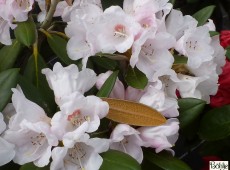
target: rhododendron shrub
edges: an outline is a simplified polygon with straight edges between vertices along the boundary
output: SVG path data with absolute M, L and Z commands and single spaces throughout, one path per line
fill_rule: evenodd
M 188 15 L 183 15 L 181 11 L 174 9 L 172 4 L 167 0 L 124 0 L 123 6 L 112 5 L 104 9 L 100 0 L 77 0 L 73 1 L 47 0 L 2 0 L 0 4 L 0 41 L 2 45 L 0 52 L 0 167 L 16 164 L 22 169 L 45 168 L 54 170 L 65 169 L 90 170 L 125 169 L 129 168 L 138 170 L 144 167 L 158 166 L 163 169 L 191 169 L 182 159 L 189 153 L 180 154 L 177 150 L 177 141 L 183 142 L 188 149 L 192 141 L 199 146 L 214 140 L 225 140 L 230 134 L 229 127 L 230 107 L 226 106 L 215 109 L 209 108 L 210 96 L 219 95 L 221 88 L 217 94 L 219 85 L 228 80 L 228 74 L 221 70 L 225 64 L 225 50 L 220 44 L 219 36 L 216 31 L 213 21 L 209 18 L 213 10 L 212 6 L 202 9 L 192 16 Z

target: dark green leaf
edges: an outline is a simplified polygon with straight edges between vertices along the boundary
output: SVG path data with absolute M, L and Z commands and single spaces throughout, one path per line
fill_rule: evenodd
M 146 159 L 153 164 L 154 164 L 161 168 L 165 170 L 191 170 L 191 168 L 186 164 L 182 161 L 177 158 L 172 156 L 171 154 L 164 152 L 163 152 L 156 154 L 153 150 L 145 149 L 144 150 L 144 158 Z
M 13 69 L 9 69 L 4 71 L 0 73 L 0 111 L 2 111 L 10 100 L 12 95 L 12 93 L 11 88 L 12 88 L 16 87 L 17 83 L 18 76 L 19 72 L 19 69 L 15 68 Z
M 104 57 L 100 57 L 94 56 L 96 57 L 91 57 L 91 58 L 93 62 L 96 65 L 100 67 L 104 68 L 108 70 L 116 70 L 117 66 L 118 66 L 118 62 L 108 58 Z
M 204 25 L 211 16 L 215 8 L 215 6 L 213 5 L 209 5 L 211 6 L 208 6 L 200 10 L 194 14 L 193 13 L 193 17 L 198 21 L 198 26 Z
M 49 170 L 50 169 L 49 166 L 43 167 L 38 167 L 33 164 L 33 163 L 26 163 L 28 164 L 23 164 L 25 165 L 21 166 L 20 170 Z
M 176 1 L 177 0 L 169 0 L 170 3 L 174 5 Z
M 218 33 L 220 32 L 213 31 L 209 31 L 210 36 L 212 37 L 220 34 Z
M 226 54 L 225 54 L 227 59 L 229 59 L 230 61 L 230 46 L 229 46 L 224 50 L 226 50 Z
M 15 39 L 12 43 L 12 45 L 8 46 L 3 46 L 5 47 L 1 48 L 0 53 L 0 72 L 7 69 L 12 68 L 22 48 L 22 45 L 16 40 Z
M 135 88 L 140 89 L 144 89 L 146 86 L 148 82 L 148 80 L 145 74 L 143 73 L 135 67 L 136 68 L 132 68 L 131 66 L 129 66 L 127 72 L 125 76 L 125 80 L 128 85 Z
M 199 1 L 200 0 L 187 0 L 187 3 L 195 3 Z
M 195 121 L 197 120 L 197 119 L 200 115 L 204 109 L 206 104 L 206 102 L 202 100 L 193 98 L 182 98 L 184 99 L 179 99 L 178 101 L 180 116 L 179 114 L 180 126 L 182 129 L 190 125 Z
M 17 23 L 17 26 L 15 30 L 14 31 L 15 36 L 18 41 L 23 44 L 27 46 L 29 46 L 33 44 L 36 40 L 37 36 L 37 33 L 36 26 L 33 20 L 31 19 L 28 20 L 23 22 L 21 22 Z
M 46 113 L 52 113 L 53 109 L 52 111 L 50 107 L 49 109 L 49 101 L 48 103 L 47 99 L 48 101 L 47 94 L 42 94 L 42 92 L 28 80 L 25 78 L 27 77 L 19 76 L 19 84 L 21 87 L 23 91 L 23 92 L 28 99 L 34 102 L 44 109 Z
M 47 38 L 49 45 L 53 51 L 61 61 L 68 65 L 74 63 L 74 61 L 69 58 L 66 50 L 67 42 L 67 40 L 57 35 L 51 34 L 50 33 L 47 37 Z
M 133 158 L 129 155 L 119 151 L 114 150 L 110 150 L 106 152 L 102 154 L 101 154 L 103 158 L 103 163 L 101 167 L 100 166 L 100 170 L 141 170 L 141 167 L 139 163 Z
M 119 71 L 116 71 L 112 73 L 105 82 L 102 86 L 101 88 L 98 92 L 96 96 L 101 97 L 108 97 L 110 94 L 115 84 Z
M 205 140 L 212 141 L 226 138 L 227 137 L 230 135 L 230 105 L 227 105 L 222 107 L 213 109 L 205 114 L 202 119 L 200 125 L 199 134 L 201 138 Z
M 188 58 L 184 56 L 174 55 L 173 54 L 174 58 L 174 64 L 187 64 Z
M 46 77 L 45 75 L 41 73 L 41 71 L 43 68 L 47 68 L 47 66 L 41 55 L 38 55 L 37 62 L 38 70 L 37 77 L 36 75 L 35 62 L 33 54 L 29 59 L 24 71 L 24 75 L 27 79 L 29 81 L 35 86 L 37 86 L 38 91 L 44 96 L 46 103 L 47 101 L 47 107 L 45 108 L 48 108 L 49 112 L 54 113 L 54 112 L 56 109 L 56 105 L 54 100 L 54 96 L 53 92 L 50 88 L 46 79 Z

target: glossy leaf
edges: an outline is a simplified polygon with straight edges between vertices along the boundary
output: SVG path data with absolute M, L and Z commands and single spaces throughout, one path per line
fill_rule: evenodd
M 32 163 L 26 163 L 28 164 L 24 164 L 24 165 L 20 167 L 20 170 L 49 170 L 50 169 L 49 166 L 43 167 L 38 167 L 36 166 Z
M 91 57 L 91 58 L 93 62 L 96 65 L 100 67 L 104 68 L 108 70 L 112 70 L 112 71 L 117 69 L 118 65 L 118 62 L 108 58 L 104 57 L 100 57 L 94 56 L 96 57 Z
M 18 78 L 19 70 L 20 69 L 15 68 L 13 69 L 9 69 L 4 71 L 0 73 L 0 111 L 2 111 L 8 103 L 10 101 L 12 94 L 11 88 L 12 88 L 16 87 Z
M 98 92 L 96 96 L 101 97 L 108 97 L 110 94 L 115 84 L 119 71 L 116 71 L 112 73 L 104 83 Z
M 211 6 L 208 6 L 200 10 L 194 14 L 193 13 L 193 17 L 198 21 L 198 26 L 204 25 L 211 16 L 215 8 L 215 6 L 213 5 L 209 5 Z
M 230 105 L 227 105 L 222 107 L 213 109 L 205 114 L 202 119 L 200 125 L 199 134 L 202 139 L 210 141 L 216 140 L 223 139 L 229 136 L 230 136 Z
M 123 152 L 118 151 L 114 150 L 110 150 L 106 152 L 101 154 L 103 158 L 103 162 L 100 168 L 100 170 L 141 170 L 141 167 L 139 163 L 133 158 L 129 155 Z
M 195 121 L 197 120 L 197 119 L 200 115 L 204 109 L 206 104 L 206 102 L 202 100 L 193 98 L 183 98 L 178 100 L 179 109 L 180 115 L 179 113 L 180 126 L 182 129 L 190 125 Z
M 53 51 L 58 57 L 61 61 L 68 65 L 74 63 L 74 61 L 69 58 L 67 52 L 66 48 L 67 44 L 67 40 L 66 40 L 63 38 L 57 35 L 51 34 L 47 34 L 47 38 L 49 45 Z
M 12 45 L 8 46 L 3 46 L 5 47 L 1 48 L 0 53 L 0 72 L 7 69 L 12 68 L 16 60 L 19 55 L 19 54 L 22 49 L 22 45 L 16 40 L 15 39 L 12 43 Z
M 209 31 L 210 36 L 212 37 L 220 34 L 218 33 L 220 32 L 213 31 Z
M 47 66 L 41 55 L 38 55 L 37 62 L 38 73 L 37 76 L 38 76 L 36 79 L 36 74 L 35 59 L 33 55 L 29 58 L 29 59 L 27 64 L 25 68 L 24 75 L 26 78 L 28 80 L 33 84 L 36 89 L 37 87 L 37 91 L 39 91 L 44 98 L 44 99 L 47 104 L 46 108 L 48 108 L 49 112 L 54 112 L 56 109 L 56 105 L 54 100 L 54 96 L 53 92 L 50 88 L 46 79 L 45 75 L 41 73 L 41 71 L 43 68 L 47 68 Z
M 144 89 L 146 86 L 148 82 L 148 80 L 145 74 L 143 73 L 135 67 L 136 68 L 132 68 L 131 66 L 129 66 L 127 72 L 125 76 L 125 80 L 128 85 L 135 88 L 140 89 Z
M 109 106 L 109 112 L 107 116 L 107 118 L 112 120 L 116 122 L 123 123 L 131 125 L 140 126 L 156 126 L 164 124 L 166 121 L 165 117 L 160 113 L 156 110 L 146 105 L 140 103 L 124 100 L 108 98 L 102 98 L 102 100 L 108 102 Z
M 146 159 L 153 164 L 154 164 L 163 169 L 164 170 L 191 170 L 191 169 L 187 164 L 175 157 L 174 157 L 170 154 L 166 152 L 161 152 L 157 154 L 156 154 L 154 150 L 144 149 L 144 158 Z
M 16 28 L 14 31 L 15 36 L 18 41 L 26 46 L 30 46 L 31 45 L 35 42 L 37 37 L 37 33 L 36 26 L 33 20 L 31 19 L 28 20 L 23 22 L 21 22 L 17 23 L 17 27 Z

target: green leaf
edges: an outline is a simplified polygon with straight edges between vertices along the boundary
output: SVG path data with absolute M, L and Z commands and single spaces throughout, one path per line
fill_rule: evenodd
M 133 158 L 129 155 L 123 152 L 118 151 L 114 150 L 110 150 L 106 152 L 101 154 L 102 158 L 103 158 L 103 162 L 101 168 L 100 166 L 100 170 L 141 170 L 141 167 L 139 163 Z
M 116 71 L 112 73 L 105 82 L 102 86 L 101 88 L 98 92 L 96 96 L 101 97 L 108 97 L 110 94 L 115 84 L 119 71 Z
M 209 31 L 210 36 L 212 37 L 220 34 L 218 33 L 220 32 L 213 31 Z
M 33 20 L 31 19 L 28 20 L 23 22 L 21 22 L 17 23 L 17 26 L 15 30 L 14 31 L 15 36 L 18 41 L 26 46 L 28 46 L 28 47 L 33 44 L 36 40 L 37 36 L 37 33 L 36 26 Z
M 49 106 L 49 102 L 47 101 L 48 97 L 47 99 L 47 94 L 44 94 L 37 88 L 28 80 L 27 79 L 26 77 L 20 76 L 19 77 L 19 84 L 21 87 L 23 91 L 23 92 L 28 99 L 34 102 L 44 109 L 46 113 L 53 113 L 54 115 L 53 108 L 52 110 Z
M 226 50 L 226 54 L 225 54 L 227 59 L 229 59 L 230 61 L 230 46 L 229 46 L 224 50 Z
M 173 54 L 174 60 L 174 64 L 187 64 L 188 58 L 184 56 L 174 55 Z
M 153 164 L 154 164 L 161 168 L 165 170 L 191 170 L 191 168 L 186 164 L 182 161 L 175 157 L 174 157 L 170 154 L 166 152 L 161 152 L 157 154 L 152 150 L 147 149 L 143 149 L 144 151 L 144 158 Z
M 67 42 L 67 40 L 57 35 L 53 34 L 48 34 L 47 37 L 48 43 L 51 48 L 53 51 L 62 62 L 68 65 L 74 63 L 74 61 L 69 58 L 66 50 Z
M 12 68 L 18 56 L 22 49 L 22 45 L 16 40 L 15 39 L 12 43 L 12 45 L 8 46 L 3 46 L 5 47 L 1 48 L 0 53 L 0 72 L 7 69 Z
M 215 8 L 215 6 L 213 5 L 209 5 L 211 6 L 208 6 L 200 10 L 194 14 L 193 13 L 193 17 L 198 21 L 198 26 L 204 25 L 211 16 Z
M 54 113 L 56 109 L 56 105 L 54 100 L 54 96 L 53 92 L 50 88 L 46 79 L 46 77 L 45 75 L 41 73 L 41 71 L 43 68 L 47 68 L 47 66 L 41 55 L 38 55 L 37 61 L 38 69 L 38 77 L 36 77 L 36 73 L 35 60 L 34 56 L 32 55 L 29 59 L 26 66 L 24 71 L 24 75 L 28 81 L 30 81 L 34 86 L 38 86 L 36 87 L 39 92 L 40 92 L 43 97 L 44 95 L 44 99 L 47 104 L 46 109 L 47 107 L 46 111 L 49 113 Z
M 32 163 L 26 163 L 28 164 L 24 164 L 24 165 L 20 167 L 20 170 L 49 170 L 50 169 L 49 166 L 42 167 L 38 167 L 36 166 Z
M 125 80 L 128 85 L 135 88 L 140 89 L 144 89 L 146 86 L 148 82 L 148 80 L 145 74 L 143 73 L 135 67 L 136 68 L 132 68 L 131 66 L 129 66 L 127 72 L 125 76 Z
M 118 65 L 118 62 L 111 59 L 105 57 L 101 57 L 95 56 L 96 57 L 91 57 L 92 60 L 94 64 L 100 67 L 104 68 L 108 70 L 112 70 L 112 71 L 117 69 Z
M 20 69 L 15 68 L 13 69 L 9 69 L 4 71 L 0 73 L 0 111 L 2 111 L 8 103 L 10 101 L 12 94 L 11 88 L 12 88 L 16 87 L 18 78 L 19 70 Z
M 212 141 L 226 138 L 227 137 L 230 135 L 230 105 L 227 105 L 222 107 L 213 109 L 206 113 L 203 117 L 200 124 L 199 134 L 201 138 L 205 140 Z
M 206 102 L 202 100 L 193 98 L 183 98 L 178 100 L 179 110 L 180 115 L 179 113 L 180 126 L 182 129 L 190 125 L 195 121 L 197 120 L 197 119 L 200 115 L 204 109 L 206 104 Z

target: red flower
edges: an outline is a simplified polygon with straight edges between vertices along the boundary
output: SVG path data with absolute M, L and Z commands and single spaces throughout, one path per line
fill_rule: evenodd
M 203 163 L 204 165 L 202 169 L 200 170 L 209 170 L 209 161 L 222 161 L 219 157 L 215 156 L 205 156 L 207 157 L 202 157 Z
M 230 46 L 230 30 L 223 30 L 222 32 L 221 30 L 220 37 L 220 41 L 221 45 L 225 48 L 229 46 Z
M 211 98 L 210 105 L 213 107 L 219 107 L 228 104 L 230 104 L 230 60 L 229 62 L 226 58 L 226 63 L 224 67 L 223 66 L 223 71 L 221 75 L 219 77 L 219 88 L 217 93 L 215 96 L 211 96 Z M 224 47 L 230 46 L 230 31 L 222 31 L 220 37 L 221 41 L 221 45 Z

